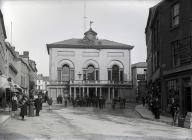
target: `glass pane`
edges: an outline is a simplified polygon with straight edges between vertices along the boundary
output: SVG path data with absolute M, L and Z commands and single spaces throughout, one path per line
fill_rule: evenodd
M 123 82 L 123 71 L 121 69 L 120 74 L 120 81 Z
M 70 79 L 70 74 L 69 76 L 70 72 L 69 67 L 68 65 L 64 65 L 62 71 L 62 81 L 69 81 Z
M 115 64 L 112 68 L 112 80 L 115 81 L 119 81 L 119 67 L 116 65 Z
M 86 80 L 86 70 L 83 70 L 83 80 Z
M 111 72 L 112 71 L 108 70 L 108 80 L 111 81 Z
M 99 72 L 100 71 L 96 70 L 96 80 L 99 80 Z
M 88 79 L 89 80 L 95 80 L 95 70 L 94 66 L 90 65 L 90 67 L 89 65 L 87 71 Z

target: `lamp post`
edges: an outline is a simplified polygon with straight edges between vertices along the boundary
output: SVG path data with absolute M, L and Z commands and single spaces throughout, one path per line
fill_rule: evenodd
M 80 86 L 81 82 L 80 82 L 82 74 L 80 72 L 78 73 L 79 79 L 79 93 L 81 96 L 81 91 Z

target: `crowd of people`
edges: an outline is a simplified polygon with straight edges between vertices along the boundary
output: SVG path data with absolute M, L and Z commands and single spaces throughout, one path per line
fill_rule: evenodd
M 152 94 L 150 97 L 150 95 L 147 97 L 142 97 L 142 103 L 144 107 L 146 103 L 148 104 L 148 108 L 153 114 L 155 119 L 160 119 L 161 109 L 161 105 L 160 100 L 158 96 L 154 96 L 153 98 Z M 168 111 L 171 115 L 173 120 L 173 125 L 175 125 L 178 120 L 179 114 L 179 105 L 176 101 L 174 97 L 173 97 L 169 99 L 168 104 Z
M 34 108 L 35 110 L 35 115 L 38 116 L 39 116 L 39 113 L 42 109 L 42 105 L 45 100 L 43 99 L 42 95 L 38 94 L 32 95 L 29 97 L 26 95 L 22 93 L 21 95 L 21 93 L 19 94 L 13 93 L 11 104 L 12 106 L 12 111 L 11 115 L 12 117 L 16 117 L 20 116 L 23 121 L 25 119 L 23 118 L 27 115 L 32 116 L 34 115 Z M 20 112 L 18 111 L 20 110 Z M 19 115 L 18 113 L 19 112 Z
M 126 101 L 126 99 L 124 98 L 119 97 L 117 98 L 113 98 L 112 103 L 112 110 L 113 108 L 114 110 L 119 103 L 119 108 L 121 109 L 125 109 Z
M 73 107 L 78 107 L 76 106 L 85 107 L 94 107 L 102 109 L 105 107 L 106 99 L 104 97 L 100 96 L 99 98 L 99 96 L 87 97 L 89 96 L 81 97 L 78 96 L 75 98 L 72 96 L 68 98 L 69 102 L 72 103 Z M 66 102 L 66 99 L 65 100 Z

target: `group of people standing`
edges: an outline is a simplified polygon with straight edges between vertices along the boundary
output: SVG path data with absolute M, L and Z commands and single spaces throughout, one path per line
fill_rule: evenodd
M 105 98 L 101 96 L 99 97 L 100 96 L 88 97 L 89 96 L 81 97 L 77 96 L 76 98 L 73 97 L 69 98 L 69 101 L 72 103 L 73 107 L 79 106 L 82 107 L 94 107 L 102 109 L 106 106 L 105 105 L 106 99 Z
M 112 103 L 112 109 L 115 109 L 116 106 L 119 102 L 119 108 L 121 109 L 125 109 L 126 101 L 126 99 L 124 98 L 119 97 L 117 98 L 113 98 Z
M 39 115 L 40 110 L 42 110 L 42 106 L 43 100 L 41 95 L 37 95 L 33 96 L 31 95 L 29 98 L 28 96 L 24 94 L 20 94 L 18 95 L 14 93 L 12 97 L 12 112 L 11 116 L 13 117 L 17 117 L 15 116 L 19 114 L 18 113 L 17 113 L 20 108 L 20 113 L 19 115 L 21 116 L 22 120 L 24 120 L 24 118 L 26 115 L 33 116 L 34 112 L 33 114 L 32 111 L 36 110 L 36 116 L 40 116 Z
M 143 98 L 145 97 L 142 98 L 143 106 L 145 106 L 146 101 L 148 104 L 148 109 L 151 110 L 151 111 L 154 115 L 155 120 L 156 119 L 160 119 L 161 108 L 161 104 L 159 99 L 158 96 L 153 97 L 151 96 L 147 97 L 149 98 Z M 178 120 L 179 112 L 179 105 L 176 101 L 175 98 L 170 98 L 169 101 L 168 110 L 172 117 L 173 121 L 173 125 L 175 125 L 177 120 Z

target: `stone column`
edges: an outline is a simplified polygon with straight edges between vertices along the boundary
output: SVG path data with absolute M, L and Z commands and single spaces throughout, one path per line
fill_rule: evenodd
M 112 98 L 114 98 L 114 86 L 112 89 Z
M 76 97 L 76 87 L 74 87 L 74 100 Z
M 69 94 L 71 98 L 71 87 L 69 87 Z
M 110 97 L 110 89 L 112 88 L 108 87 L 108 96 L 107 100 L 111 101 L 109 100 L 111 100 Z
M 89 87 L 87 87 L 87 95 L 89 98 Z
M 85 97 L 85 95 L 84 88 L 86 87 L 83 87 L 83 97 Z
M 97 86 L 95 89 L 96 95 L 97 97 Z

